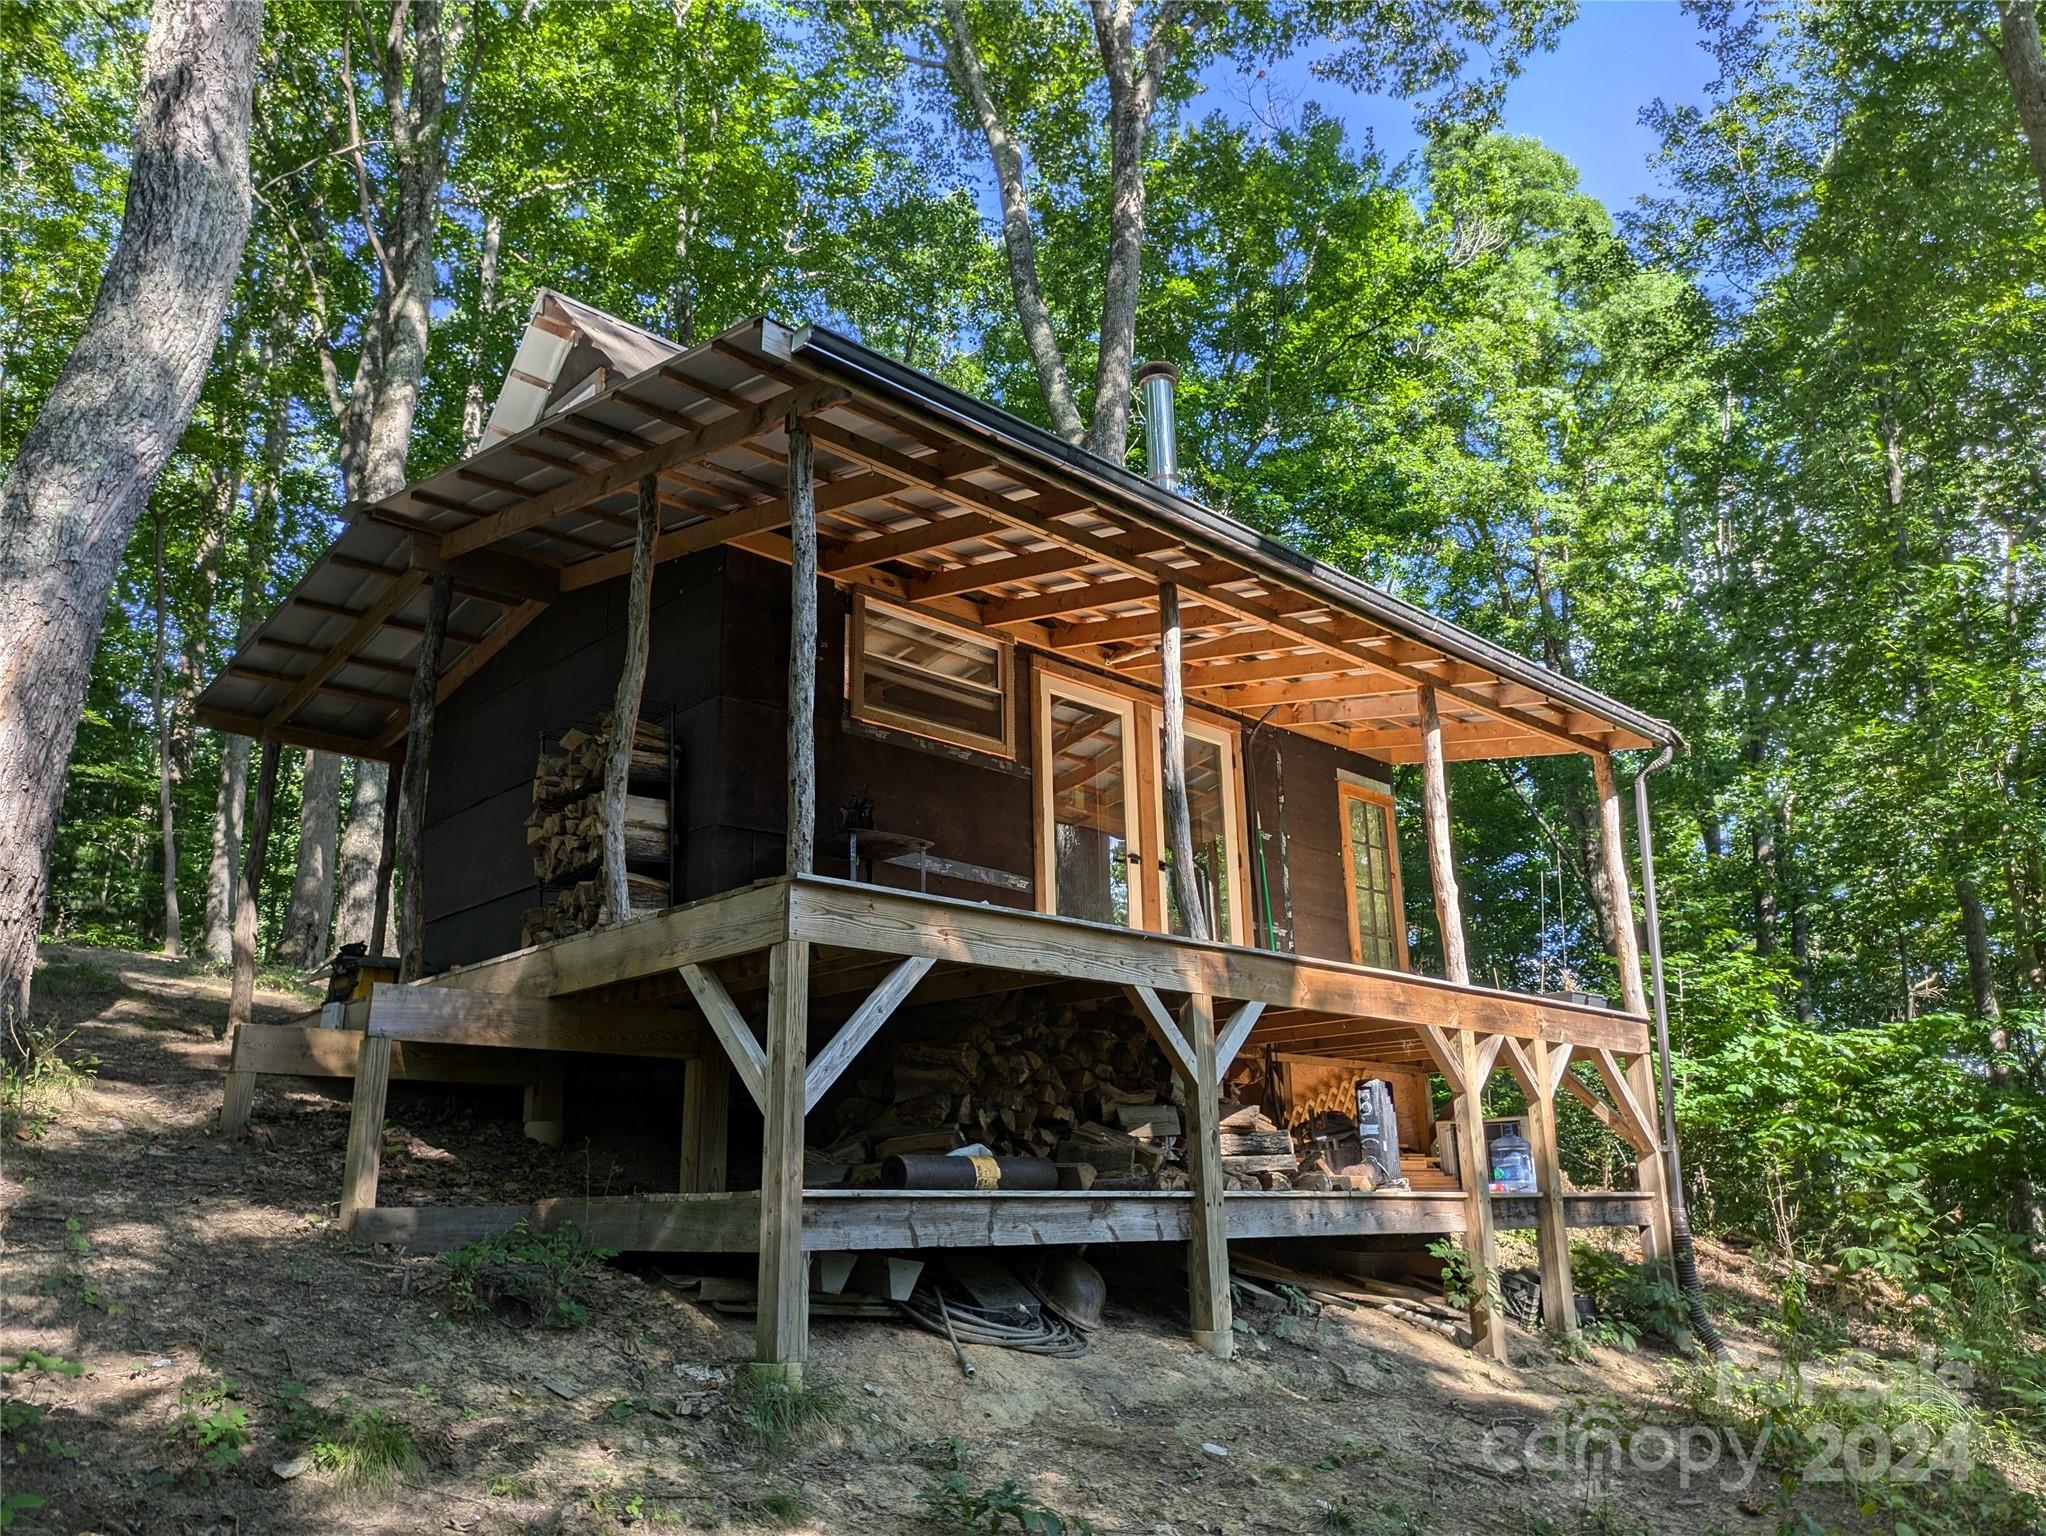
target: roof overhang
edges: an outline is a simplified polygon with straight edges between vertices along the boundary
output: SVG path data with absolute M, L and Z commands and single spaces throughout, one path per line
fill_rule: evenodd
M 627 574 L 638 483 L 657 475 L 663 514 L 657 559 L 728 544 L 785 562 L 787 421 L 801 419 L 815 446 L 822 568 L 835 582 L 1010 636 L 1019 643 L 1139 684 L 1156 682 L 1160 586 L 1180 590 L 1189 698 L 1397 763 L 1419 757 L 1418 688 L 1435 689 L 1450 758 L 1600 752 L 1676 741 L 1672 728 L 824 328 L 753 319 L 689 350 L 556 294 L 542 293 L 492 423 L 500 432 L 474 455 L 354 514 L 344 533 L 200 697 L 202 722 L 306 746 L 388 758 L 403 750 L 411 669 L 433 571 L 451 571 L 457 593 L 439 691 L 448 695 L 562 594 Z

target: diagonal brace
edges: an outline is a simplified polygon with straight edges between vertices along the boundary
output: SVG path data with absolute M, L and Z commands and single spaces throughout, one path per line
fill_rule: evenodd
M 1218 1088 L 1266 1006 L 1261 1000 L 1242 1003 L 1229 1018 L 1218 1037 L 1216 1049 L 1216 1080 Z
M 1139 984 L 1127 988 L 1128 994 L 1137 1006 L 1140 1017 L 1158 1045 L 1167 1052 L 1176 1069 L 1189 1084 L 1196 1082 L 1198 1077 L 1191 1047 L 1154 988 Z
M 733 1064 L 734 1070 L 759 1108 L 765 1113 L 767 1097 L 766 1086 L 767 1065 L 764 1051 L 719 978 L 700 964 L 690 963 L 679 967 L 682 977 Z
M 936 962 L 933 957 L 911 957 L 903 960 L 878 984 L 835 1035 L 831 1042 L 810 1062 L 805 1076 L 804 1107 L 807 1115 Z

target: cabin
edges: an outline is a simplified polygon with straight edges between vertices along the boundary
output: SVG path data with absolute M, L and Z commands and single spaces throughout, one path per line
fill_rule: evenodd
M 1611 889 L 1629 899 L 1613 753 L 1675 745 L 1671 727 L 1303 555 L 1180 494 L 1171 436 L 1172 370 L 1149 364 L 1140 379 L 1149 477 L 1134 474 L 823 327 L 753 319 L 687 349 L 560 294 L 541 292 L 477 451 L 350 517 L 340 536 L 203 692 L 200 721 L 264 743 L 255 825 L 265 824 L 280 743 L 390 762 L 403 799 L 384 842 L 403 897 L 357 988 L 309 1023 L 234 1031 L 222 1124 L 238 1133 L 263 1074 L 352 1078 L 353 1112 L 339 1207 L 359 1238 L 432 1250 L 527 1217 L 623 1250 L 757 1255 L 759 1364 L 800 1382 L 814 1256 L 1008 1245 L 1184 1243 L 1194 1338 L 1230 1352 L 1229 1243 L 1459 1234 L 1489 1274 L 1498 1229 L 1536 1230 L 1546 1325 L 1573 1329 L 1568 1229 L 1634 1227 L 1652 1253 L 1670 1243 L 1651 1017 L 1631 905 L 1615 924 L 1622 996 L 1526 995 L 1474 983 L 1465 957 L 1445 763 L 1573 752 L 1591 759 Z M 522 1090 L 526 1133 L 544 1141 L 639 1121 L 675 1130 L 659 1177 L 636 1194 L 593 1196 L 580 1183 L 512 1208 L 380 1204 L 378 1134 L 392 1078 L 509 1084 Z M 1414 970 L 1389 770 L 1418 763 L 1443 976 Z M 1554 1106 L 1567 1091 L 1622 1137 L 1638 1156 L 1632 1188 L 1566 1190 L 1558 1162 Z M 1497 1070 L 1523 1087 L 1532 1188 L 1496 1189 L 1480 1091 Z M 1484 1286 L 1469 1315 L 1474 1348 L 1504 1358 L 1500 1297 Z M 1398 1128 L 1361 1125 L 1360 1085 L 1381 1084 Z M 401 976 L 377 972 L 391 922 Z M 1429 1090 L 1438 1076 L 1453 1106 L 1438 1125 Z

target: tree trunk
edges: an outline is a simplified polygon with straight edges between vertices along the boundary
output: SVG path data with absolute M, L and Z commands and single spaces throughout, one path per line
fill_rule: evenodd
M 164 520 L 159 510 L 154 519 L 153 560 L 154 634 L 153 701 L 158 750 L 159 804 L 164 918 L 163 955 L 182 958 L 181 914 L 179 906 L 172 749 L 172 730 L 165 689 L 168 642 L 164 571 Z
M 1987 918 L 1975 879 L 1965 876 L 1956 880 L 1956 897 L 1961 917 L 1973 1011 L 1976 1016 L 1991 1021 L 2000 1021 L 2001 1013 L 1993 967 Z
M 1181 667 L 1182 629 L 1177 584 L 1163 582 L 1159 587 L 1163 788 L 1172 891 L 1188 936 L 1205 942 L 1211 935 L 1194 855 L 1186 765 L 1184 685 Z
M 2041 32 L 2035 0 L 1999 0 L 2000 56 L 2011 89 L 2039 189 L 2042 207 L 2046 207 L 2046 46 L 2042 46 Z
M 264 8 L 250 0 L 156 0 L 142 47 L 142 75 L 122 228 L 87 324 L 0 487 L 0 585 L 10 596 L 0 615 L 0 1021 L 26 1010 L 64 780 L 107 601 L 126 545 L 160 471 L 191 417 L 236 275 L 249 222 L 248 135 L 254 65 Z
M 816 828 L 816 792 L 815 727 L 818 635 L 817 588 L 819 577 L 813 443 L 797 418 L 792 414 L 788 420 L 787 494 L 791 556 L 791 617 L 787 707 L 786 871 L 791 875 L 807 875 L 813 872 Z
M 253 1015 L 254 972 L 259 931 L 259 900 L 267 865 L 267 855 L 280 753 L 280 745 L 274 739 L 263 742 L 252 816 L 235 906 L 231 987 L 229 1008 L 222 1034 L 250 1023 Z
M 251 744 L 249 737 L 232 735 L 223 738 L 221 767 L 214 814 L 214 828 L 208 869 L 202 943 L 205 959 L 217 964 L 232 963 L 236 868 L 240 858 Z
M 441 654 L 453 595 L 452 576 L 444 572 L 433 576 L 425 630 L 422 636 L 410 700 L 410 718 L 400 796 L 399 859 L 403 874 L 399 940 L 400 980 L 412 981 L 424 974 L 424 930 L 426 923 L 424 827 Z
M 274 952 L 280 963 L 305 970 L 325 960 L 335 887 L 335 863 L 341 759 L 337 754 L 315 751 L 306 754 L 301 783 L 300 826 L 293 893 Z
M 481 444 L 487 421 L 484 393 L 485 381 L 485 363 L 492 334 L 492 325 L 497 303 L 497 284 L 502 228 L 501 216 L 492 211 L 485 216 L 480 253 L 478 303 L 476 318 L 476 342 L 464 395 L 463 420 L 463 453 L 465 457 L 475 453 Z
M 615 923 L 627 921 L 632 913 L 628 881 L 625 822 L 630 770 L 649 651 L 651 591 L 660 509 L 658 476 L 648 474 L 639 481 L 624 653 L 612 711 L 612 730 L 604 782 L 602 810 L 602 874 L 605 893 L 601 921 Z
M 375 911 L 378 903 L 381 856 L 387 812 L 388 764 L 357 759 L 347 821 L 340 841 L 337 901 L 334 924 L 334 943 L 337 948 L 353 943 L 368 943 L 372 936 Z

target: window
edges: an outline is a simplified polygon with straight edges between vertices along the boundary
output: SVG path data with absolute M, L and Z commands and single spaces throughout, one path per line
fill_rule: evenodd
M 1010 647 L 999 639 L 867 600 L 862 594 L 856 597 L 852 615 L 850 695 L 853 718 L 872 724 L 896 727 L 951 744 L 1013 756 L 1012 716 L 1009 706 L 1012 659 Z
M 1338 784 L 1348 895 L 1352 958 L 1362 964 L 1385 969 L 1406 969 L 1406 927 L 1400 883 L 1393 800 L 1387 791 L 1345 778 Z

